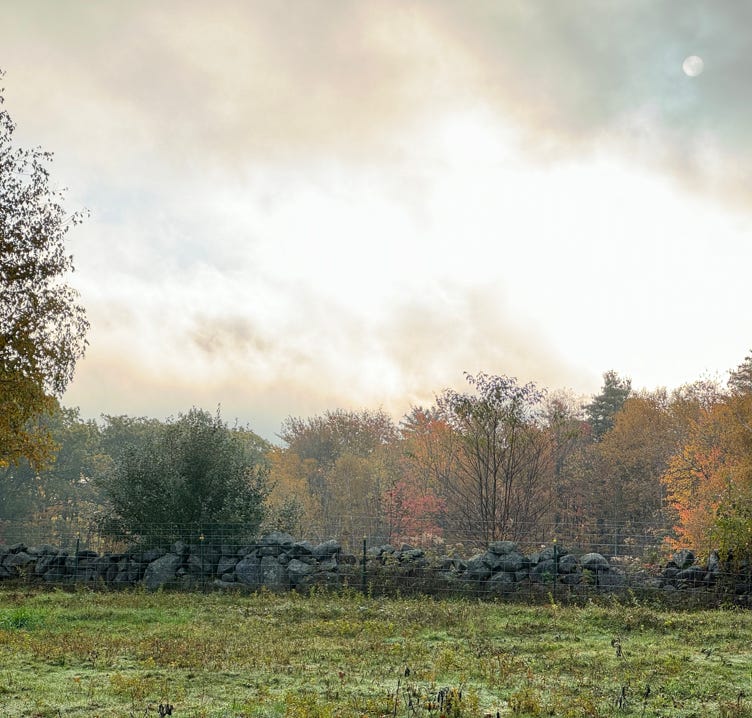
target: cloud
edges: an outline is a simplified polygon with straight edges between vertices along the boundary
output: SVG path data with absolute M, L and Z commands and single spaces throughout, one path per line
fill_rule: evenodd
M 747 68 L 752 46 L 747 30 L 752 13 L 744 2 L 726 3 L 722 9 L 696 0 L 612 4 L 591 0 L 573 5 L 524 1 L 499 3 L 486 0 L 461 5 L 444 0 L 431 2 L 329 3 L 325 12 L 317 2 L 199 2 L 130 3 L 127 14 L 118 4 L 69 3 L 54 23 L 45 3 L 29 3 L 9 14 L 0 33 L 15 80 L 13 91 L 32 111 L 57 118 L 55 131 L 71 153 L 83 151 L 108 175 L 162 183 L 174 173 L 236 174 L 271 163 L 295 168 L 305 161 L 404 165 L 406 149 L 400 139 L 419 131 L 443 113 L 480 103 L 520 128 L 526 154 L 543 161 L 607 149 L 673 175 L 696 190 L 748 201 L 752 109 L 747 101 Z M 693 53 L 705 57 L 706 73 L 692 80 L 681 73 L 681 60 Z
M 681 184 L 749 204 L 752 186 L 745 168 L 750 163 L 752 109 L 746 99 L 747 67 L 752 51 L 752 43 L 745 29 L 752 18 L 746 3 L 728 3 L 721 8 L 697 1 L 636 2 L 625 5 L 591 1 L 573 5 L 527 2 L 498 3 L 483 1 L 460 7 L 452 3 L 438 3 L 431 6 L 445 37 L 473 58 L 476 85 L 484 97 L 505 118 L 514 118 L 527 136 L 526 152 L 543 160 L 609 149 L 660 171 L 668 169 Z M 697 53 L 705 59 L 707 72 L 694 80 L 686 77 L 680 69 L 684 57 Z
M 225 405 L 230 414 L 259 420 L 272 434 L 280 416 L 347 405 L 382 404 L 397 413 L 479 369 L 584 391 L 597 385 L 604 363 L 640 353 L 644 365 L 671 365 L 689 325 L 713 324 L 713 344 L 722 345 L 699 274 L 720 271 L 719 245 L 732 266 L 717 294 L 728 308 L 742 286 L 739 243 L 749 219 L 743 212 L 723 226 L 665 185 L 689 189 L 702 206 L 711 197 L 748 211 L 751 114 L 747 98 L 750 12 L 743 3 L 654 2 L 553 4 L 536 0 L 380 2 L 257 1 L 143 0 L 128 4 L 72 2 L 54 13 L 46 1 L 14 2 L 0 25 L 8 108 L 19 124 L 19 141 L 57 150 L 54 176 L 74 189 L 73 201 L 92 208 L 92 221 L 70 234 L 79 272 L 74 278 L 93 319 L 92 345 L 67 400 L 85 407 L 118 406 L 132 413 L 171 413 L 189 403 Z M 694 80 L 680 72 L 687 54 L 703 55 L 707 70 Z M 672 339 L 673 348 L 654 342 L 657 330 Z

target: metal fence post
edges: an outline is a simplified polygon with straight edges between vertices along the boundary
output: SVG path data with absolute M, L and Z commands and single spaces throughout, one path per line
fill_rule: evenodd
M 556 602 L 559 564 L 558 545 L 555 537 L 553 540 L 553 558 L 554 562 L 553 583 L 553 589 L 552 591 L 554 603 Z
M 361 581 L 361 589 L 363 594 L 365 595 L 367 590 L 367 569 L 366 565 L 367 559 L 367 539 L 364 535 L 363 540 L 362 564 Z
M 81 534 L 77 535 L 75 552 L 74 559 L 74 574 L 73 578 L 74 584 L 78 579 L 78 565 L 79 557 L 80 539 L 80 535 Z

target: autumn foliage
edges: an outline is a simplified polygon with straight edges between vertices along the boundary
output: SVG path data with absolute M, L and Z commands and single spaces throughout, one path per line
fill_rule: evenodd
M 710 406 L 699 407 L 696 418 L 691 422 L 686 439 L 672 457 L 663 478 L 668 500 L 676 513 L 675 538 L 673 544 L 695 547 L 706 551 L 717 547 L 727 552 L 746 555 L 752 548 L 752 394 L 731 394 L 723 397 Z

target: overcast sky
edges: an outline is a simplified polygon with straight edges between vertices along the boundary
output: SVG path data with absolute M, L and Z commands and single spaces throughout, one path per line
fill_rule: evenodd
M 91 319 L 90 347 L 63 402 L 91 418 L 103 413 L 166 417 L 199 405 L 273 437 L 286 415 L 307 416 L 332 408 L 383 408 L 399 417 L 413 403 L 428 404 L 443 387 L 463 387 L 462 371 L 507 374 L 550 388 L 593 394 L 608 368 L 632 378 L 634 387 L 675 386 L 736 367 L 752 345 L 750 277 L 752 214 L 752 6 L 748 2 L 481 0 L 114 1 L 5 0 L 0 28 L 0 68 L 4 68 L 5 106 L 18 125 L 17 141 L 54 151 L 53 180 L 68 189 L 68 205 L 90 209 L 90 219 L 68 235 L 77 270 L 73 278 Z M 691 78 L 681 64 L 693 54 L 704 59 L 704 72 Z

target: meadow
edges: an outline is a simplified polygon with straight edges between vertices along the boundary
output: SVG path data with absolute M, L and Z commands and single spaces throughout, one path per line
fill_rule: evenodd
M 752 716 L 752 613 L 743 610 L 673 611 L 632 600 L 561 607 L 552 600 L 535 606 L 462 600 L 436 600 L 429 598 L 373 598 L 356 593 L 299 595 L 142 592 L 42 591 L 16 587 L 0 590 L 0 713 L 4 718 L 127 717 L 173 715 L 178 718 L 385 717 L 585 716 L 649 716 L 742 718 Z

